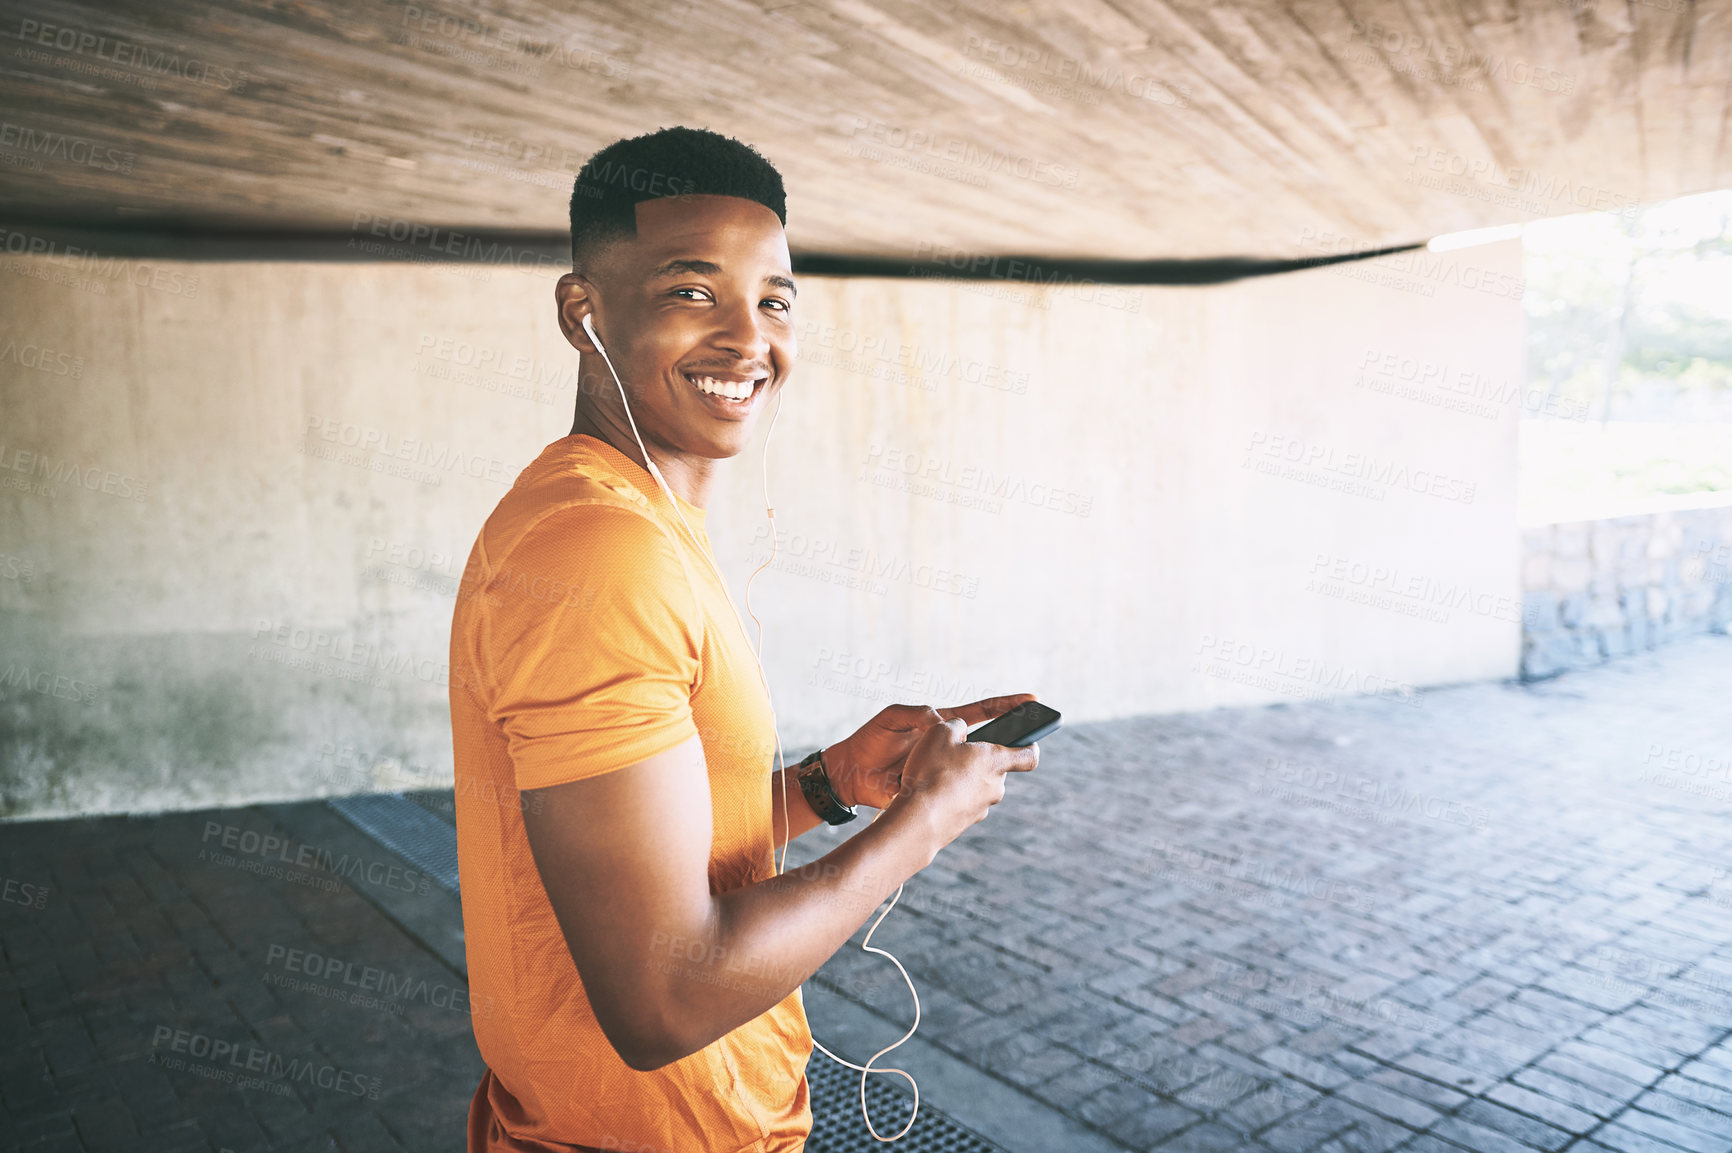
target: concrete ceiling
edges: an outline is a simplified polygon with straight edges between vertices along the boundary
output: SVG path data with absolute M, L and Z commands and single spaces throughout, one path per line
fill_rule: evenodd
M 899 258 L 957 251 L 1116 259 L 1281 258 L 1407 243 L 1444 232 L 1667 198 L 1732 185 L 1732 0 L 1029 0 L 647 0 L 639 3 L 353 4 L 332 0 L 106 1 L 98 7 L 54 2 L 0 5 L 0 208 L 14 219 L 351 232 L 358 218 L 548 233 L 564 231 L 571 176 L 593 150 L 617 137 L 684 122 L 751 141 L 782 169 L 790 187 L 790 238 L 797 251 Z

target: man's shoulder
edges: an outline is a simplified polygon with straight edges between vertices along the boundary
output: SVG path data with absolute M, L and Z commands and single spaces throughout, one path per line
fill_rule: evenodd
M 623 545 L 652 542 L 663 534 L 649 499 L 592 449 L 568 437 L 550 446 L 522 474 L 489 516 L 482 531 L 487 553 L 497 564 L 513 553 L 569 545 L 575 533 L 591 544 Z

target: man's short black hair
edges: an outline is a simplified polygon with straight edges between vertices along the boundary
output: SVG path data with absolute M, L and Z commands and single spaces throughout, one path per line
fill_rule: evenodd
M 592 156 L 576 177 L 570 202 L 571 241 L 574 270 L 581 271 L 584 260 L 607 241 L 636 235 L 635 205 L 643 201 L 681 195 L 729 195 L 755 201 L 771 209 L 786 226 L 785 192 L 780 172 L 749 145 L 708 130 L 674 127 L 612 143 Z

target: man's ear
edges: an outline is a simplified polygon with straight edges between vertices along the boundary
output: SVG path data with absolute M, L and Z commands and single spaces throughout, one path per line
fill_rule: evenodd
M 580 274 L 574 272 L 563 274 L 556 283 L 554 291 L 558 318 L 561 329 L 569 343 L 581 352 L 596 353 L 597 349 L 582 325 L 582 318 L 593 311 L 595 300 L 594 286 Z

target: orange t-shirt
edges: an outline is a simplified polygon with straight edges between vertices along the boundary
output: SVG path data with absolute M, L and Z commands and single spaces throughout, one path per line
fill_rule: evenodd
M 776 744 L 771 714 L 743 625 L 708 562 L 703 510 L 677 497 L 689 534 L 648 471 L 604 441 L 581 433 L 555 441 L 522 473 L 480 530 L 459 589 L 451 640 L 451 689 L 460 885 L 476 1042 L 489 1068 L 471 1106 L 471 1150 L 592 1148 L 649 1153 L 782 1153 L 803 1148 L 812 1123 L 805 1067 L 813 1046 L 798 988 L 773 1008 L 693 1054 L 651 1072 L 633 1071 L 601 1032 L 526 842 L 519 791 L 575 781 L 629 766 L 700 735 L 714 808 L 709 887 L 717 894 L 774 876 L 771 779 Z

